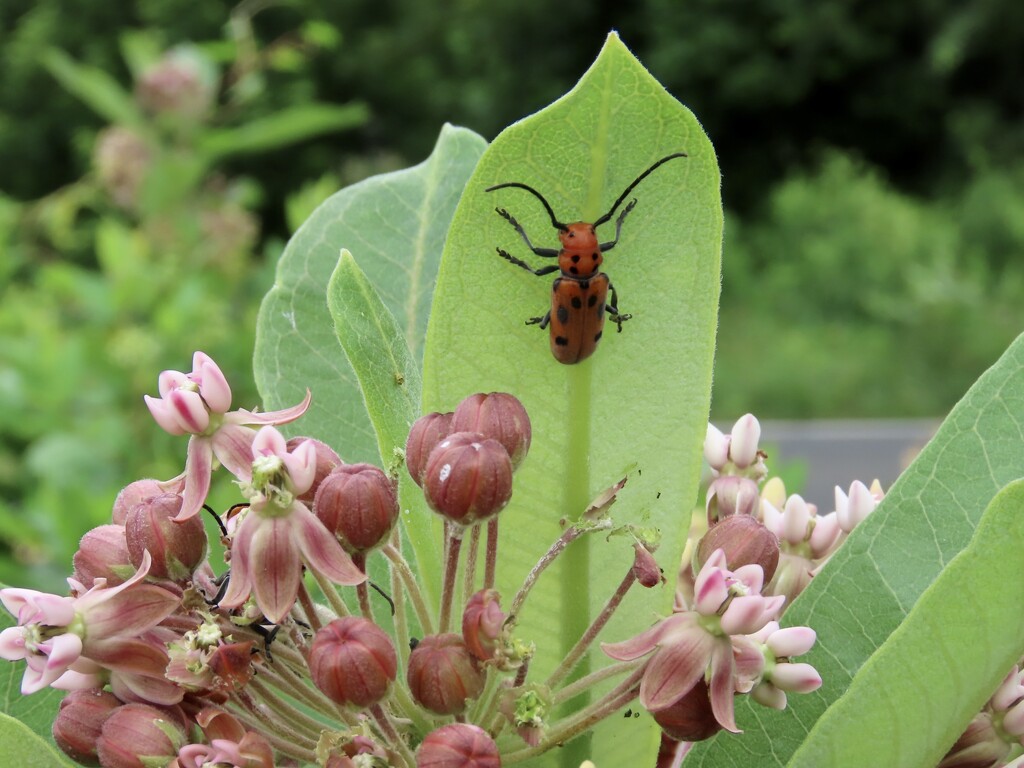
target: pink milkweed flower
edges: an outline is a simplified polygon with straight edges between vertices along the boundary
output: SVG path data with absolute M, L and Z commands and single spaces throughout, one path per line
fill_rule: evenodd
M 794 663 L 790 659 L 808 652 L 816 640 L 816 633 L 810 627 L 794 627 L 780 628 L 779 622 L 771 621 L 761 630 L 747 638 L 758 648 L 764 659 L 763 667 L 753 686 L 752 697 L 762 705 L 781 710 L 785 708 L 787 703 L 786 692 L 807 693 L 818 689 L 822 683 L 820 675 L 812 665 L 804 663 Z
M 283 410 L 261 413 L 240 409 L 230 412 L 231 391 L 227 381 L 217 364 L 203 352 L 196 351 L 193 358 L 193 370 L 187 374 L 171 370 L 162 371 L 158 379 L 159 398 L 144 395 L 144 400 L 154 418 L 163 429 L 173 435 L 191 434 L 187 449 L 182 508 L 174 520 L 183 522 L 199 512 L 209 491 L 214 458 L 242 481 L 250 480 L 253 455 L 250 446 L 256 433 L 249 425 L 276 425 L 290 422 L 301 416 L 308 408 L 311 398 L 309 390 L 300 404 Z
M 49 686 L 64 688 L 95 687 L 101 669 L 110 668 L 108 662 L 133 664 L 133 658 L 125 655 L 125 646 L 138 642 L 137 638 L 157 625 L 178 607 L 180 600 L 173 592 L 143 581 L 150 567 L 150 559 L 147 552 L 141 566 L 133 577 L 115 587 L 106 587 L 105 579 L 97 579 L 93 587 L 77 597 L 58 596 L 27 589 L 0 589 L 0 598 L 5 608 L 17 618 L 18 626 L 0 631 L 0 657 L 12 661 L 24 659 L 27 665 L 20 692 L 27 695 Z
M 252 444 L 251 482 L 245 489 L 251 501 L 248 510 L 235 519 L 231 545 L 231 571 L 229 587 L 219 604 L 228 608 L 239 607 L 252 595 L 266 618 L 273 623 L 280 623 L 290 611 L 297 597 L 303 564 L 338 584 L 351 586 L 361 583 L 367 578 L 353 562 L 334 536 L 314 514 L 297 498 L 313 484 L 316 470 L 316 452 L 312 441 L 305 441 L 289 452 L 284 438 L 274 427 L 266 426 L 257 433 Z
M 733 642 L 736 638 L 757 632 L 776 616 L 784 601 L 783 597 L 763 597 L 760 593 L 764 581 L 760 565 L 745 565 L 732 572 L 727 569 L 724 551 L 720 549 L 710 555 L 695 580 L 692 610 L 680 610 L 634 638 L 618 643 L 602 644 L 602 650 L 614 659 L 628 662 L 653 652 L 642 678 L 639 697 L 642 705 L 653 712 L 667 708 L 684 696 L 703 678 L 707 678 L 711 707 L 716 720 L 727 730 L 738 732 L 734 717 L 733 695 L 757 671 L 746 666 L 760 667 L 759 658 L 747 659 L 749 654 L 735 653 Z

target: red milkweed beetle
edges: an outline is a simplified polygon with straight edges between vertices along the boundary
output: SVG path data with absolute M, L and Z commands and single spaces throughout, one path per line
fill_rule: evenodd
M 681 151 L 661 158 L 637 177 L 621 194 L 608 212 L 593 223 L 579 222 L 567 224 L 558 221 L 550 205 L 538 191 L 523 183 L 513 182 L 498 184 L 487 188 L 487 192 L 512 187 L 526 190 L 540 200 L 558 233 L 562 248 L 558 250 L 534 247 L 524 229 L 505 208 L 496 208 L 496 212 L 513 226 L 531 251 L 538 256 L 558 259 L 558 264 L 535 268 L 498 247 L 497 252 L 502 258 L 538 276 L 561 272 L 552 285 L 551 308 L 543 317 L 530 318 L 526 324 L 537 324 L 542 330 L 550 325 L 550 348 L 555 359 L 564 364 L 574 364 L 592 356 L 602 335 L 606 314 L 622 331 L 622 323 L 630 319 L 632 315 L 619 313 L 617 293 L 608 276 L 600 271 L 604 253 L 612 249 L 618 242 L 624 220 L 638 202 L 635 198 L 622 211 L 616 220 L 615 240 L 599 243 L 595 228 L 609 221 L 626 198 L 638 184 L 660 166 L 672 159 L 688 156 Z M 606 301 L 610 291 L 611 301 Z

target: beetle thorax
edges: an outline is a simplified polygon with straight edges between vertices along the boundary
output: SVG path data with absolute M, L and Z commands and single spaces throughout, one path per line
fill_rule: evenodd
M 583 222 L 577 222 L 568 225 L 565 231 L 559 231 L 559 238 L 563 247 L 559 254 L 559 267 L 563 274 L 574 277 L 585 277 L 595 274 L 601 266 L 603 259 L 593 225 Z

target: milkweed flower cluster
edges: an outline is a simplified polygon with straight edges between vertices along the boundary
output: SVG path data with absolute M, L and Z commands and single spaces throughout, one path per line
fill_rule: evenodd
M 703 738 L 723 727 L 734 731 L 733 697 L 747 693 L 768 706 L 785 706 L 786 693 L 812 690 L 820 681 L 811 667 L 792 661 L 815 642 L 811 629 L 779 627 L 776 621 L 785 598 L 766 589 L 780 563 L 778 537 L 745 511 L 747 489 L 727 474 L 759 483 L 764 459 L 750 433 L 724 437 L 717 509 L 734 508 L 706 537 L 695 575 L 678 592 L 674 612 L 637 636 L 601 644 L 613 664 L 572 678 L 633 586 L 660 590 L 666 581 L 655 557 L 658 533 L 614 524 L 609 511 L 627 480 L 613 484 L 565 527 L 511 596 L 496 589 L 500 521 L 533 438 L 529 416 L 517 398 L 504 392 L 468 396 L 449 413 L 428 413 L 410 426 L 404 465 L 424 506 L 444 520 L 443 574 L 437 604 L 431 605 L 401 547 L 398 478 L 370 464 L 349 464 L 322 441 L 284 437 L 276 428 L 303 415 L 311 398 L 276 412 L 231 410 L 231 389 L 216 362 L 197 351 L 190 373 L 166 371 L 158 379 L 159 396 L 144 399 L 159 427 L 188 439 L 184 472 L 170 479 L 133 481 L 115 500 L 110 521 L 83 536 L 67 596 L 5 588 L 0 599 L 19 624 L 0 633 L 0 657 L 27 664 L 21 691 L 28 695 L 49 686 L 69 690 L 53 725 L 54 741 L 73 759 L 85 765 L 266 768 L 288 764 L 315 764 L 329 768 L 387 765 L 397 768 L 498 768 L 560 746 L 638 699 L 673 738 Z M 573 648 L 543 678 L 530 668 L 536 645 L 550 639 L 517 635 L 517 622 L 535 584 L 575 540 L 599 531 L 610 547 L 622 541 L 634 553 L 618 587 Z M 223 517 L 206 505 L 213 474 L 221 466 L 235 479 L 240 499 Z M 213 563 L 200 509 L 217 518 L 227 569 Z M 586 690 L 598 691 L 580 711 L 565 713 L 559 705 Z M 843 513 L 852 519 L 865 514 L 854 488 Z M 386 584 L 371 584 L 366 574 L 386 572 Z

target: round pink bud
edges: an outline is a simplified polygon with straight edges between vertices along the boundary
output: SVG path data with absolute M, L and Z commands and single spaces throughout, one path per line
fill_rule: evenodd
M 180 718 L 156 707 L 139 703 L 131 703 L 120 707 L 109 716 L 103 725 L 97 744 L 97 751 L 101 765 L 105 768 L 144 768 L 151 765 L 165 765 L 175 758 L 185 741 L 185 732 Z
M 128 551 L 132 563 L 137 569 L 141 564 L 146 551 L 150 552 L 152 560 L 149 575 L 159 579 L 168 579 L 180 584 L 188 581 L 197 567 L 205 561 L 207 550 L 207 537 L 201 516 L 195 515 L 179 524 L 172 520 L 179 514 L 183 503 L 182 497 L 176 494 L 162 494 L 150 498 L 136 505 L 129 513 L 126 521 L 125 530 Z
M 488 394 L 474 394 L 464 399 L 457 407 L 453 414 L 451 422 L 451 432 L 476 432 L 501 443 L 505 448 L 511 460 L 513 469 L 517 469 L 529 450 L 532 434 L 530 419 L 521 402 L 512 394 L 496 392 Z
M 698 566 L 702 567 L 712 553 L 719 549 L 724 551 L 728 568 L 733 571 L 745 565 L 756 564 L 762 568 L 765 583 L 770 582 L 778 566 L 780 555 L 779 539 L 755 518 L 745 515 L 734 515 L 725 518 L 711 527 L 698 544 L 697 557 Z
M 501 762 L 497 745 L 487 732 L 476 725 L 458 723 L 441 727 L 431 732 L 425 737 L 416 753 L 416 768 L 500 768 Z
M 111 693 L 98 689 L 72 691 L 61 701 L 59 711 L 52 726 L 52 732 L 54 740 L 60 749 L 80 765 L 98 766 L 97 742 L 104 723 L 113 711 L 122 705 L 121 701 Z
M 329 531 L 335 534 L 345 550 L 351 554 L 366 552 L 384 542 L 398 519 L 399 509 L 396 492 L 393 483 L 383 471 L 371 464 L 350 464 L 338 466 L 321 484 L 314 502 L 313 511 Z
M 640 585 L 647 588 L 651 588 L 666 580 L 665 579 L 652 553 L 638 541 L 634 546 L 635 555 L 632 573 Z
M 88 589 L 97 578 L 106 578 L 108 587 L 121 584 L 133 575 L 137 569 L 131 562 L 125 535 L 125 529 L 122 525 L 109 524 L 96 527 L 85 534 L 80 541 L 79 548 L 73 556 L 73 577 Z
M 486 589 L 477 592 L 470 597 L 463 614 L 462 627 L 463 638 L 470 652 L 482 662 L 492 658 L 506 618 L 500 607 L 498 590 Z
M 715 479 L 709 486 L 707 494 L 707 517 L 709 526 L 726 517 L 734 515 L 756 515 L 760 502 L 760 493 L 756 482 L 748 478 L 734 475 L 726 475 Z
M 406 466 L 412 478 L 418 485 L 422 486 L 428 458 L 430 454 L 440 441 L 449 436 L 452 413 L 431 412 L 420 418 L 413 424 L 407 440 L 405 458 Z
M 469 699 L 478 698 L 483 689 L 485 679 L 476 659 L 471 653 L 461 637 L 453 633 L 424 637 L 410 655 L 407 672 L 407 681 L 413 698 L 426 709 L 437 714 L 448 715 L 463 713 Z
M 336 468 L 344 463 L 338 454 L 328 445 L 320 441 L 306 437 L 293 437 L 286 441 L 287 452 L 294 452 L 299 445 L 308 441 L 312 444 L 315 450 L 316 459 L 315 474 L 313 482 L 310 488 L 296 498 L 308 506 L 313 504 L 316 492 L 324 479 Z
M 151 497 L 163 494 L 166 490 L 159 481 L 151 479 L 143 479 L 131 483 L 119 492 L 114 503 L 112 513 L 112 520 L 114 524 L 121 525 L 125 524 L 128 514 L 135 505 Z
M 506 450 L 498 441 L 484 437 L 477 433 L 457 432 L 442 440 L 430 454 L 424 475 L 423 488 L 426 499 L 430 507 L 453 522 L 468 526 L 497 514 L 509 501 L 512 491 L 512 465 Z
M 397 671 L 397 656 L 393 645 L 387 634 L 371 621 L 362 617 L 350 616 L 334 620 L 316 633 L 310 653 L 310 672 L 315 685 L 336 703 L 363 707 L 378 703 L 386 694 L 390 683 L 395 679 Z
M 652 713 L 654 718 L 665 734 L 678 741 L 696 742 L 709 738 L 722 728 L 714 716 L 709 697 L 709 688 L 703 679 L 698 679 L 693 688 L 673 704 L 665 708 Z

